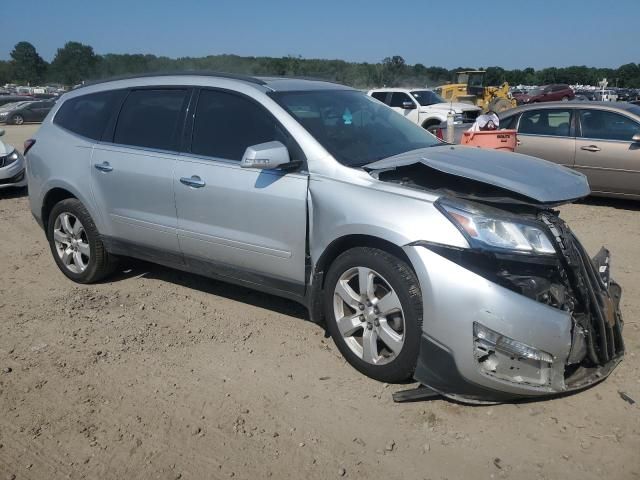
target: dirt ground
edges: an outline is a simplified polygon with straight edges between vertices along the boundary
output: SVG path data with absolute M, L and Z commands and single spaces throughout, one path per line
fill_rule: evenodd
M 25 192 L 0 193 L 0 479 L 202 479 L 235 478 L 324 479 L 331 478 L 444 479 L 640 479 L 640 324 L 640 203 L 594 200 L 561 208 L 562 212 L 592 254 L 604 243 L 613 251 L 613 275 L 622 285 L 627 357 L 609 379 L 594 388 L 568 397 L 537 402 L 472 408 L 443 400 L 394 405 L 390 394 L 407 386 L 386 385 L 366 378 L 347 365 L 321 328 L 307 321 L 306 310 L 289 301 L 141 262 L 128 262 L 120 273 L 101 284 L 79 287 L 58 272 L 42 232 L 31 217 Z M 8 143 L 21 145 L 37 126 L 6 127 Z M 633 405 L 621 398 L 620 391 L 637 402 Z

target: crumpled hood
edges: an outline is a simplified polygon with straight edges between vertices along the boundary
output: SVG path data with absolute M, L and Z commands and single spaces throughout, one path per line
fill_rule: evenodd
M 480 108 L 476 106 L 472 105 L 468 103 L 458 102 L 454 102 L 452 103 L 439 103 L 420 108 L 421 111 L 427 112 L 434 109 L 438 110 L 442 110 L 448 112 L 452 107 L 455 112 L 480 110 Z
M 586 178 L 583 174 L 544 160 L 521 154 L 461 146 L 444 145 L 416 150 L 368 164 L 364 168 L 368 170 L 384 170 L 417 164 L 422 164 L 444 173 L 461 177 L 504 189 L 528 198 L 538 203 L 556 205 L 569 202 L 590 195 L 590 189 Z

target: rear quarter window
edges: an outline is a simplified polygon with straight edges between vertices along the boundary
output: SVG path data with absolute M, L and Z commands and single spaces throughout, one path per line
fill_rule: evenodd
M 54 117 L 53 123 L 74 133 L 95 140 L 100 140 L 111 117 L 118 106 L 125 92 L 123 91 L 114 90 L 85 95 L 73 98 L 64 102 Z

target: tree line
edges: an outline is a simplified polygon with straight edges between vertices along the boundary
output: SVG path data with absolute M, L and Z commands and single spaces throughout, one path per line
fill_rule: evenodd
M 38 85 L 54 83 L 71 86 L 86 81 L 125 75 L 155 72 L 190 71 L 205 70 L 254 75 L 296 76 L 330 80 L 358 88 L 386 86 L 425 86 L 432 87 L 452 81 L 456 71 L 475 69 L 477 67 L 459 67 L 451 70 L 440 67 L 428 67 L 420 63 L 412 65 L 406 63 L 401 56 L 388 57 L 377 63 L 349 62 L 341 60 L 309 59 L 293 56 L 277 57 L 246 57 L 226 54 L 201 57 L 191 57 L 171 58 L 147 54 L 96 54 L 91 46 L 72 41 L 59 48 L 50 64 L 43 59 L 31 43 L 23 41 L 16 44 L 10 55 L 10 61 L 0 61 L 0 85 L 11 83 Z M 597 85 L 601 79 L 608 78 L 610 86 L 640 88 L 640 64 L 629 63 L 616 68 L 599 68 L 583 66 L 554 67 L 537 70 L 532 68 L 510 70 L 495 66 L 486 67 L 488 85 L 499 85 L 506 81 L 513 85 L 540 85 L 554 83 Z

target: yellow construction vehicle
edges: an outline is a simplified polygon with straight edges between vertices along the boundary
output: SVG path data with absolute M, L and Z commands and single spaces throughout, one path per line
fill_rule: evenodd
M 462 71 L 456 73 L 456 79 L 455 83 L 443 85 L 436 88 L 435 91 L 447 101 L 467 102 L 476 105 L 485 111 L 493 111 L 497 113 L 517 106 L 516 101 L 510 96 L 508 83 L 504 83 L 498 87 L 484 85 L 486 71 L 478 70 L 474 71 Z

